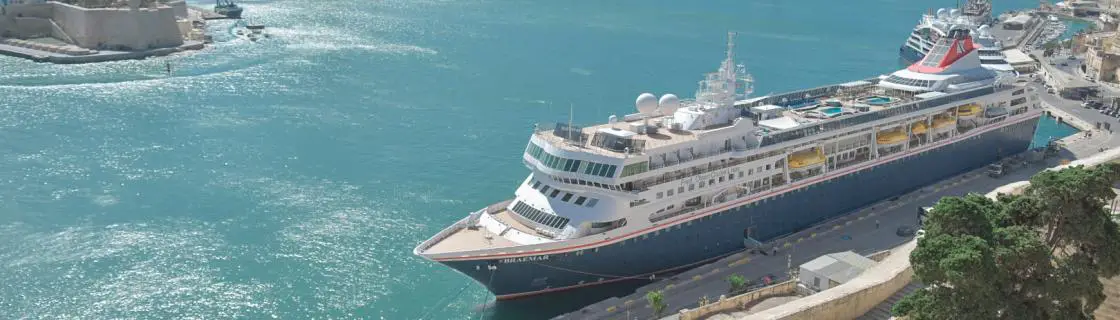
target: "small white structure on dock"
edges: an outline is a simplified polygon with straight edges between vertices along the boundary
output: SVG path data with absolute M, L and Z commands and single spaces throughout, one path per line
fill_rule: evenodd
M 876 264 L 875 261 L 850 251 L 832 253 L 821 256 L 800 266 L 799 280 L 800 284 L 807 288 L 817 291 L 826 290 L 844 283 L 858 276 L 865 270 L 870 268 Z

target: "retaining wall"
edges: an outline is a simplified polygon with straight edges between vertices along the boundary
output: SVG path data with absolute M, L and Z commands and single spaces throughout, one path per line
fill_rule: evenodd
M 723 299 L 695 309 L 689 310 L 682 310 L 679 314 L 679 320 L 690 320 L 703 319 L 712 315 L 720 313 L 738 311 L 743 310 L 755 302 L 772 297 L 785 296 L 790 296 L 796 294 L 798 282 L 794 279 L 782 283 L 732 297 Z

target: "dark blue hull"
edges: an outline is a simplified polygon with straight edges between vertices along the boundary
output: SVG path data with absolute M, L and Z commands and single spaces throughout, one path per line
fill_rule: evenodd
M 917 62 L 923 59 L 926 54 L 908 46 L 905 44 L 900 47 L 899 52 L 900 58 L 904 64 L 912 64 Z
M 854 171 L 792 191 L 744 205 L 737 205 L 712 215 L 619 242 L 592 249 L 524 258 L 453 261 L 441 261 L 483 284 L 501 300 L 577 287 L 629 279 L 649 279 L 651 274 L 692 267 L 743 250 L 743 230 L 751 228 L 756 238 L 765 241 L 805 229 L 813 225 L 871 204 L 991 163 L 1002 157 L 1027 151 L 1039 122 L 1036 116 L 1017 123 L 964 138 L 956 142 L 896 159 L 877 159 L 888 162 Z M 497 267 L 492 272 L 487 266 Z

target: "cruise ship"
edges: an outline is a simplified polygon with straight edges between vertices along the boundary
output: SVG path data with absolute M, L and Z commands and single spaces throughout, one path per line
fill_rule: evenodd
M 639 94 L 635 114 L 609 117 L 606 123 L 584 127 L 563 123 L 533 129 L 521 158 L 529 175 L 514 187 L 513 198 L 477 209 L 418 245 L 413 254 L 448 266 L 486 286 L 499 300 L 516 298 L 632 279 L 649 280 L 699 265 L 750 248 L 766 248 L 784 236 L 877 202 L 987 164 L 1028 149 L 1042 113 L 1036 92 L 983 67 L 968 28 L 952 29 L 923 60 L 893 74 L 764 97 L 742 98 L 752 83 L 741 65 L 734 64 L 730 36 L 725 60 L 702 80 L 693 100 L 670 95 Z
M 982 66 L 998 72 L 1015 73 L 1013 67 L 1007 62 L 1002 50 L 1002 44 L 989 31 L 989 26 L 993 20 L 991 14 L 991 4 L 986 0 L 970 0 L 965 5 L 963 12 L 959 9 L 938 9 L 935 13 L 925 14 L 900 48 L 899 53 L 901 59 L 904 63 L 909 64 L 921 60 L 940 39 L 948 34 L 949 30 L 954 27 L 967 27 L 971 29 L 979 52 Z

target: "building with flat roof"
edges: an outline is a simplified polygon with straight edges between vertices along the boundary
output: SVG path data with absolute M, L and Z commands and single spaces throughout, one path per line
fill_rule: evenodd
M 1030 14 L 1026 13 L 1019 13 L 1005 20 L 1002 25 L 1004 29 L 1009 30 L 1023 30 L 1027 28 L 1031 27 L 1034 19 Z
M 875 261 L 850 251 L 832 253 L 821 256 L 800 266 L 799 281 L 804 287 L 819 291 L 825 290 L 844 283 L 860 275 L 863 271 L 873 267 L 876 263 Z
M 1006 60 L 1018 73 L 1028 73 L 1036 71 L 1038 68 L 1038 61 L 1027 54 L 1018 49 L 1010 49 L 1003 51 Z

